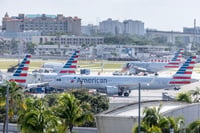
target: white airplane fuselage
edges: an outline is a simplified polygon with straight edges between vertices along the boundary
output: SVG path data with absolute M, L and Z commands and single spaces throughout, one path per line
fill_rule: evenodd
M 48 63 L 44 63 L 42 67 L 43 68 L 49 68 L 53 69 L 54 72 L 58 72 L 64 65 L 64 63 L 52 62 L 46 62 Z
M 151 72 L 156 72 L 161 71 L 167 69 L 164 67 L 168 64 L 165 62 L 131 62 L 129 63 L 131 66 L 135 66 L 140 67 L 146 69 L 146 71 Z
M 74 88 L 78 88 L 97 89 L 104 89 L 108 86 L 122 87 L 124 86 L 136 89 L 138 88 L 139 82 L 141 85 L 141 89 L 160 89 L 172 87 L 175 85 L 170 85 L 169 82 L 173 79 L 169 77 L 159 77 L 159 78 L 155 76 L 114 76 L 105 76 L 79 75 L 66 75 L 57 78 L 56 81 L 50 82 L 50 86 L 56 88 L 61 88 L 65 89 Z

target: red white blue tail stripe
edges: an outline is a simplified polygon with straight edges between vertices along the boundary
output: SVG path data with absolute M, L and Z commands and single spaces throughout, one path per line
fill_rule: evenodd
M 28 72 L 30 61 L 31 55 L 26 55 L 22 62 L 21 62 L 19 66 L 13 74 L 12 79 L 8 80 L 10 81 L 14 81 L 23 86 L 25 86 L 27 77 L 28 76 Z
M 187 59 L 187 60 L 179 69 L 174 75 L 172 79 L 169 84 L 177 85 L 190 84 L 191 82 L 191 78 L 193 69 L 195 64 L 196 56 L 192 56 Z
M 77 64 L 77 60 L 79 56 L 80 51 L 75 51 L 68 61 L 67 62 L 63 67 L 59 73 L 60 75 L 71 74 L 75 74 L 76 72 Z
M 182 55 L 184 51 L 184 49 L 179 49 L 175 54 L 175 55 L 172 59 L 165 67 L 166 68 L 179 68 L 180 63 L 181 61 Z

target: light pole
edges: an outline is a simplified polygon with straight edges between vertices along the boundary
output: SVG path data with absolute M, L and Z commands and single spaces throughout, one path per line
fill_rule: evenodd
M 103 58 L 104 52 L 104 48 L 102 44 L 102 49 L 101 62 L 101 71 L 103 74 L 104 68 L 104 61 L 103 63 L 104 57 Z
M 141 106 L 140 108 L 141 100 L 141 85 L 139 81 L 138 86 L 138 133 L 140 133 L 141 128 L 140 121 L 140 110 Z
M 6 133 L 8 133 L 8 119 L 9 105 L 9 85 L 7 83 L 6 90 L 6 124 L 5 122 L 6 126 Z

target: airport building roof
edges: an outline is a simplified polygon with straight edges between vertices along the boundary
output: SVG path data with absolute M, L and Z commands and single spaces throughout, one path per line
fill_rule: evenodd
M 171 101 L 153 100 L 155 101 L 142 101 L 141 104 L 141 116 L 143 116 L 143 113 L 142 113 L 145 107 L 154 107 L 158 108 L 159 105 L 162 104 L 162 109 L 161 107 L 160 113 L 164 113 L 171 110 L 183 107 L 189 104 L 186 103 Z M 130 117 L 130 116 L 134 117 L 138 117 L 138 103 L 133 103 L 120 107 L 107 111 L 99 115 L 111 116 L 115 116 L 117 117 L 121 116 Z

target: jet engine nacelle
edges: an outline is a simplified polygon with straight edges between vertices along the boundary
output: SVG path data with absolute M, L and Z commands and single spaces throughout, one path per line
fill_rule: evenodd
M 109 96 L 110 95 L 118 94 L 119 90 L 118 87 L 114 86 L 106 86 L 105 90 L 106 88 L 106 92 Z

